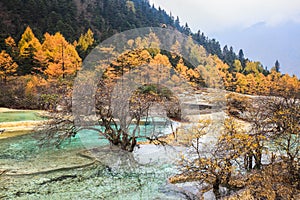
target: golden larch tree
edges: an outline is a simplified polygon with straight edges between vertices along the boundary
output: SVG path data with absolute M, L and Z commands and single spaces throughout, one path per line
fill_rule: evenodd
M 54 35 L 50 35 L 49 33 L 44 34 L 45 39 L 40 50 L 35 54 L 35 59 L 39 61 L 43 67 L 41 70 L 50 78 L 58 78 L 60 77 L 65 78 L 66 75 L 75 75 L 76 71 L 80 70 L 81 63 L 81 59 L 78 54 L 74 46 L 66 41 L 62 34 L 58 33 Z
M 28 26 L 22 35 L 20 40 L 18 44 L 20 55 L 22 57 L 26 57 L 30 56 L 31 53 L 38 51 L 41 47 L 41 45 L 39 41 L 35 36 L 31 28 Z
M 9 54 L 8 54 L 4 51 L 3 50 L 0 54 L 0 78 L 5 82 L 6 82 L 8 77 L 11 76 L 15 75 L 17 70 L 18 66 L 13 60 Z
M 84 52 L 88 50 L 92 45 L 93 47 L 94 42 L 95 42 L 94 38 L 94 34 L 91 29 L 87 29 L 89 30 L 84 34 L 81 34 L 81 35 L 78 41 L 78 44 L 77 44 L 80 50 Z

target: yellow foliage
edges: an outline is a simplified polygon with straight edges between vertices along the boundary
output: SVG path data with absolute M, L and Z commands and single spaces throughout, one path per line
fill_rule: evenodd
M 81 65 L 81 59 L 78 54 L 74 46 L 66 41 L 64 37 L 59 33 L 54 34 L 56 35 L 51 35 L 47 33 L 44 35 L 45 39 L 42 45 L 42 48 L 36 52 L 35 57 L 44 67 L 44 69 L 41 69 L 45 74 L 52 78 L 64 77 L 66 75 L 74 75 L 80 69 Z
M 19 49 L 20 55 L 24 57 L 27 57 L 41 49 L 41 45 L 39 41 L 35 36 L 31 28 L 28 26 L 21 37 L 21 40 L 20 40 L 18 45 Z
M 10 36 L 9 37 L 5 39 L 5 44 L 10 47 L 12 48 L 16 47 L 16 44 L 14 39 Z
M 8 54 L 3 50 L 0 54 L 0 78 L 4 79 L 5 82 L 7 79 L 7 77 L 15 75 L 15 74 L 17 70 L 18 66 L 13 60 L 9 54 Z
M 93 38 L 94 33 L 90 30 L 92 29 L 88 29 L 88 30 L 83 36 L 82 33 L 79 39 L 77 44 L 83 52 L 84 51 L 85 51 L 94 44 L 94 36 Z
M 39 86 L 40 87 L 44 87 L 48 85 L 47 81 L 41 77 L 39 76 L 31 76 L 29 81 L 27 82 L 25 90 L 25 95 L 27 96 L 36 95 L 38 91 Z

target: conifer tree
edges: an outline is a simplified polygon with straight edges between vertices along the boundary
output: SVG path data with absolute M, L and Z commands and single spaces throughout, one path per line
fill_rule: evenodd
M 14 39 L 10 36 L 9 37 L 5 39 L 6 51 L 11 56 L 15 59 L 17 58 L 18 54 L 18 48 Z
M 275 67 L 276 72 L 280 72 L 280 64 L 278 60 L 276 60 L 275 64 L 274 68 Z
M 239 60 L 243 68 L 244 68 L 246 63 L 244 62 L 246 62 L 242 48 L 241 50 L 240 48 L 238 56 L 238 60 Z
M 81 58 L 87 57 L 86 56 L 89 52 L 89 51 L 93 46 L 95 41 L 94 36 L 94 34 L 91 29 L 87 29 L 89 30 L 84 34 L 81 34 L 81 35 L 78 41 L 77 45 L 77 49 Z
M 0 78 L 6 83 L 9 76 L 15 75 L 17 70 L 18 66 L 13 60 L 9 54 L 8 54 L 4 51 L 3 50 L 0 54 Z
M 46 75 L 52 78 L 58 78 L 60 77 L 65 78 L 66 75 L 75 75 L 76 71 L 80 69 L 81 63 L 81 59 L 78 54 L 74 46 L 66 41 L 62 34 L 58 33 L 51 35 L 47 33 L 45 35 L 45 40 L 42 45 L 42 48 L 35 54 L 35 58 L 41 63 L 42 67 L 40 70 Z
M 33 71 L 35 66 L 34 55 L 37 51 L 41 49 L 41 45 L 39 41 L 35 36 L 31 28 L 28 26 L 24 32 L 18 44 L 19 52 L 19 66 L 20 64 L 19 71 L 18 69 L 20 75 L 29 74 Z

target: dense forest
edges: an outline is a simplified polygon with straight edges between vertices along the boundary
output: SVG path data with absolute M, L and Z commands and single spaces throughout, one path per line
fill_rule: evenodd
M 236 58 L 244 58 L 242 49 L 237 56 L 232 47 L 226 46 L 222 49 L 218 41 L 206 37 L 204 33 L 199 30 L 197 33 L 192 33 L 188 25 L 182 26 L 179 18 L 167 13 L 160 8 L 156 9 L 153 5 L 151 6 L 147 0 L 135 0 L 131 1 L 121 0 L 95 0 L 91 1 L 85 0 L 61 0 L 57 1 L 51 0 L 47 1 L 43 0 L 27 0 L 23 1 L 17 0 L 1 0 L 0 5 L 0 14 L 1 18 L 0 25 L 0 48 L 5 49 L 4 39 L 10 36 L 19 40 L 26 27 L 30 26 L 38 39 L 43 41 L 43 34 L 47 32 L 53 34 L 60 32 L 71 43 L 79 38 L 81 34 L 85 32 L 90 28 L 94 32 L 96 41 L 99 42 L 113 35 L 114 33 L 135 28 L 146 27 L 158 27 L 165 25 L 169 28 L 174 28 L 185 34 L 190 35 L 211 54 L 216 55 L 231 66 Z
M 270 71 L 264 68 L 260 62 L 251 61 L 244 56 L 243 49 L 236 54 L 232 47 L 224 46 L 223 50 L 217 40 L 208 38 L 200 31 L 193 34 L 187 24 L 181 26 L 178 16 L 175 20 L 172 14 L 168 14 L 163 10 L 150 5 L 147 0 L 136 0 L 132 1 L 118 0 L 109 1 L 103 0 L 96 1 L 76 0 L 47 1 L 39 0 L 20 1 L 16 0 L 1 0 L 0 5 L 1 16 L 0 37 L 0 69 L 1 81 L 6 95 L 1 95 L 0 106 L 40 108 L 47 102 L 56 100 L 61 92 L 43 89 L 38 95 L 30 94 L 36 89 L 28 89 L 39 83 L 40 87 L 44 84 L 62 82 L 67 79 L 71 80 L 79 69 L 86 55 L 100 42 L 118 32 L 139 27 L 163 27 L 177 30 L 187 35 L 205 49 L 207 57 L 203 65 L 215 66 L 219 71 L 227 90 L 248 94 L 275 95 L 287 90 L 297 90 L 299 83 L 298 77 L 280 74 L 280 64 L 278 60 Z M 171 53 L 163 51 L 159 54 L 166 56 L 174 69 L 183 74 L 195 85 L 201 86 L 201 80 L 210 74 L 205 72 L 201 68 L 192 66 L 184 60 L 172 57 Z M 150 53 L 152 60 L 158 55 Z M 38 100 L 32 101 L 34 95 Z M 52 88 L 60 88 L 56 86 Z

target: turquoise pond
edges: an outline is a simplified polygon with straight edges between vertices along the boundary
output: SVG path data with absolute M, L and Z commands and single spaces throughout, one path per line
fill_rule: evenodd
M 12 111 L 10 112 L 0 112 L 0 122 L 10 122 L 27 121 L 36 121 L 46 119 L 39 115 L 37 111 Z
M 58 148 L 51 146 L 40 147 L 37 133 L 32 133 L 24 135 L 0 140 L 0 171 L 7 171 L 0 176 L 0 199 L 59 199 L 110 199 L 114 200 L 165 199 L 185 199 L 185 196 L 179 192 L 170 184 L 166 180 L 177 171 L 174 165 L 175 153 L 166 151 L 166 148 L 152 145 L 143 145 L 135 150 L 133 154 L 125 154 L 111 151 L 108 141 L 100 137 L 96 131 L 84 130 L 80 133 L 66 141 Z M 147 125 L 140 126 L 142 134 L 151 134 L 154 132 L 167 132 L 171 130 L 167 124 L 161 123 L 157 126 Z M 25 114 L 24 113 L 14 113 L 16 116 Z M 34 115 L 26 115 L 32 117 Z M 85 156 L 82 156 L 83 151 Z

